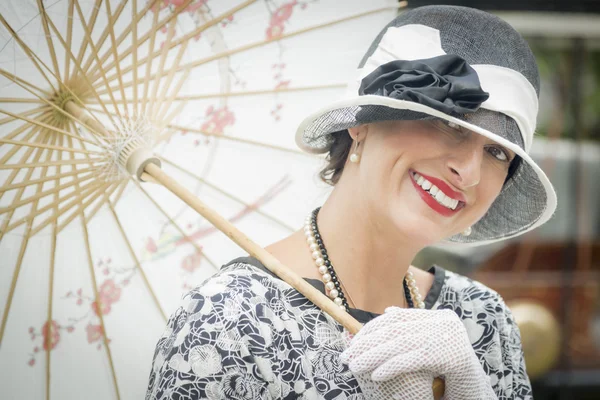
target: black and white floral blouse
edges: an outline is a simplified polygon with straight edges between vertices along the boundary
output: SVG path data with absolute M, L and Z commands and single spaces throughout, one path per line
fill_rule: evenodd
M 293 288 L 275 276 L 254 258 L 239 258 L 228 264 L 203 284 L 185 295 L 181 305 L 168 321 L 168 325 L 156 348 L 146 399 L 364 399 L 353 373 L 338 358 L 345 347 L 342 334 L 343 328 Z M 530 383 L 526 374 L 519 331 L 513 321 L 511 313 L 498 293 L 477 282 L 435 266 L 428 271 L 435 276 L 433 285 L 425 300 L 426 309 L 453 309 L 464 323 L 474 349 L 491 381 L 499 399 L 532 399 Z M 354 309 L 349 312 L 363 324 L 374 318 L 377 314 Z M 324 293 L 324 285 L 318 280 L 306 280 Z

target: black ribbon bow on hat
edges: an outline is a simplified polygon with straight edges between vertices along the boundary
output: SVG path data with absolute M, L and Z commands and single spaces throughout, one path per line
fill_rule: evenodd
M 392 61 L 382 65 L 363 78 L 359 90 L 359 95 L 379 95 L 401 100 L 413 101 L 433 108 L 448 114 L 458 114 L 471 113 L 477 111 L 481 104 L 489 98 L 489 93 L 482 90 L 476 71 L 463 59 L 455 55 L 443 55 L 427 59 L 409 61 L 403 60 Z

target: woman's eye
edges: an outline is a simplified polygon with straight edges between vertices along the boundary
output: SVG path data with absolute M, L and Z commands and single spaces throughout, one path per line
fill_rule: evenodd
M 507 152 L 503 149 L 499 147 L 493 146 L 487 148 L 488 153 L 490 154 L 497 159 L 501 161 L 509 161 L 509 158 Z

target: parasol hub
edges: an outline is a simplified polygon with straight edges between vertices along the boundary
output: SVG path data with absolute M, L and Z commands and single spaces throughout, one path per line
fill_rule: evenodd
M 161 163 L 159 158 L 155 156 L 151 149 L 141 140 L 133 140 L 124 146 L 123 146 L 118 157 L 119 163 L 131 174 L 136 176 L 141 181 L 145 181 L 142 177 L 146 166 L 151 163 L 161 168 Z
M 72 102 L 76 100 L 73 95 L 68 91 L 61 91 L 56 94 L 52 100 L 53 103 L 61 110 L 66 110 L 66 106 L 68 102 Z M 53 113 L 54 119 L 58 122 L 64 122 L 68 121 L 68 117 L 63 113 L 56 109 L 53 109 Z

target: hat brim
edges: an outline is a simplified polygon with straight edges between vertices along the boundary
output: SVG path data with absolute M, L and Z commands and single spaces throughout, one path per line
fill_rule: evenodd
M 362 106 L 379 106 L 399 110 L 407 110 L 452 122 L 488 138 L 510 150 L 522 158 L 523 163 L 517 172 L 505 186 L 484 217 L 473 226 L 473 233 L 469 236 L 456 235 L 448 239 L 449 243 L 471 244 L 476 245 L 487 244 L 515 237 L 532 230 L 549 220 L 555 211 L 557 203 L 556 194 L 551 183 L 543 171 L 520 146 L 495 133 L 481 127 L 419 103 L 374 95 L 364 95 L 344 99 L 330 104 L 306 117 L 300 124 L 296 133 L 296 143 L 304 151 L 315 154 L 326 153 L 329 147 L 311 146 L 305 139 L 305 134 L 308 129 L 318 129 L 323 125 L 322 118 L 338 110 L 341 114 L 355 114 L 356 109 Z M 367 123 L 355 121 L 343 129 Z M 329 131 L 323 130 L 320 135 L 329 135 L 340 129 Z

